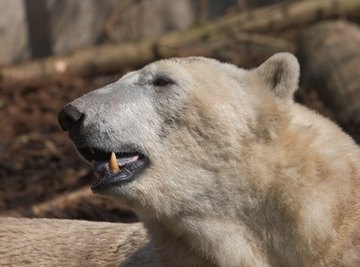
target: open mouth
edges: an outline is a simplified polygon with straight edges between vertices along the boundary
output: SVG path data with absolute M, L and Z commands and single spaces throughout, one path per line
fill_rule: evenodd
M 133 181 L 139 173 L 146 169 L 149 163 L 149 159 L 143 154 L 139 152 L 108 152 L 93 148 L 78 148 L 78 150 L 85 159 L 92 163 L 92 167 L 95 174 L 98 179 L 98 181 L 93 184 L 91 188 L 94 193 L 98 193 L 114 186 L 120 186 L 126 183 Z

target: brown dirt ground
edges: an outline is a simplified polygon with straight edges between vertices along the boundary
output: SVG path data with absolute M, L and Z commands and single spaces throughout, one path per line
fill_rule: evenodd
M 88 165 L 81 160 L 72 147 L 66 133 L 62 132 L 57 122 L 57 113 L 65 104 L 91 90 L 113 81 L 117 77 L 107 77 L 103 79 L 89 80 L 73 79 L 42 87 L 0 87 L 0 215 L 35 217 L 70 218 L 79 219 L 115 221 L 130 221 L 134 219 L 123 206 L 112 201 L 91 195 L 89 186 L 95 178 L 92 174 Z

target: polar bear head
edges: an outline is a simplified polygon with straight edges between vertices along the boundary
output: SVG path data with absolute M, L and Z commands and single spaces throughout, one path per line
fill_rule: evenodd
M 137 71 L 128 73 L 116 82 L 91 92 L 75 100 L 63 108 L 59 115 L 59 121 L 63 129 L 69 132 L 70 138 L 81 155 L 92 164 L 98 180 L 92 187 L 93 192 L 121 200 L 135 210 L 140 216 L 192 214 L 215 211 L 232 198 L 233 189 L 240 194 L 248 184 L 248 160 L 258 160 L 247 156 L 252 144 L 271 142 L 276 139 L 279 130 L 288 120 L 287 109 L 292 103 L 293 94 L 297 87 L 299 74 L 299 64 L 293 55 L 286 53 L 278 53 L 256 68 L 248 71 L 213 59 L 197 57 L 166 59 L 152 63 Z M 108 163 L 112 156 L 112 163 Z

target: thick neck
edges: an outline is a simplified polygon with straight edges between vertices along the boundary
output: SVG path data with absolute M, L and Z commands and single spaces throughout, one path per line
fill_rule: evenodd
M 144 223 L 150 234 L 151 239 L 154 246 L 159 255 L 162 266 L 183 267 L 183 266 L 196 267 L 209 267 L 216 266 L 208 259 L 200 253 L 194 249 L 194 245 L 188 239 L 189 233 L 181 233 L 174 229 L 168 229 L 174 227 L 170 222 L 165 223 L 158 220 L 145 220 Z
M 210 208 L 201 213 L 193 205 L 190 209 L 188 205 L 201 204 L 205 200 L 200 197 L 187 204 L 182 202 L 185 208 L 189 208 L 186 216 L 158 216 L 152 219 L 145 218 L 145 223 L 156 244 L 163 261 L 171 265 L 188 260 L 187 266 L 238 266 L 242 264 L 250 266 L 307 266 L 314 263 L 314 259 L 325 258 L 328 247 L 337 237 L 337 231 L 334 227 L 337 213 L 334 213 L 337 206 L 348 202 L 344 192 L 350 191 L 345 183 L 342 189 L 337 185 L 340 177 L 345 182 L 350 178 L 347 168 L 335 169 L 331 166 L 337 162 L 331 159 L 335 154 L 322 155 L 324 144 L 319 139 L 318 132 L 296 123 L 277 132 L 274 140 L 270 134 L 264 142 L 253 142 L 248 144 L 248 149 L 236 159 L 220 166 L 218 176 L 204 180 L 215 183 L 203 187 L 211 204 Z M 198 176 L 193 181 L 205 181 Z M 173 202 L 174 206 L 180 202 Z

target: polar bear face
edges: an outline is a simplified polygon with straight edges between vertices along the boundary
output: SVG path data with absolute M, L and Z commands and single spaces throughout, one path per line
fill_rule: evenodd
M 91 92 L 73 101 L 59 113 L 59 122 L 69 135 L 81 155 L 92 164 L 95 172 L 99 179 L 92 187 L 93 192 L 122 200 L 140 214 L 147 213 L 156 214 L 160 213 L 171 214 L 199 212 L 206 210 L 214 210 L 227 196 L 227 179 L 239 179 L 238 186 L 246 184 L 243 163 L 251 142 L 265 142 L 276 136 L 276 128 L 288 103 L 292 103 L 292 96 L 297 86 L 299 71 L 297 60 L 291 54 L 283 53 L 274 56 L 257 68 L 249 71 L 211 59 L 198 57 L 169 59 L 152 63 L 140 70 L 128 73 L 118 81 L 105 87 Z M 112 163 L 108 163 L 112 156 Z

